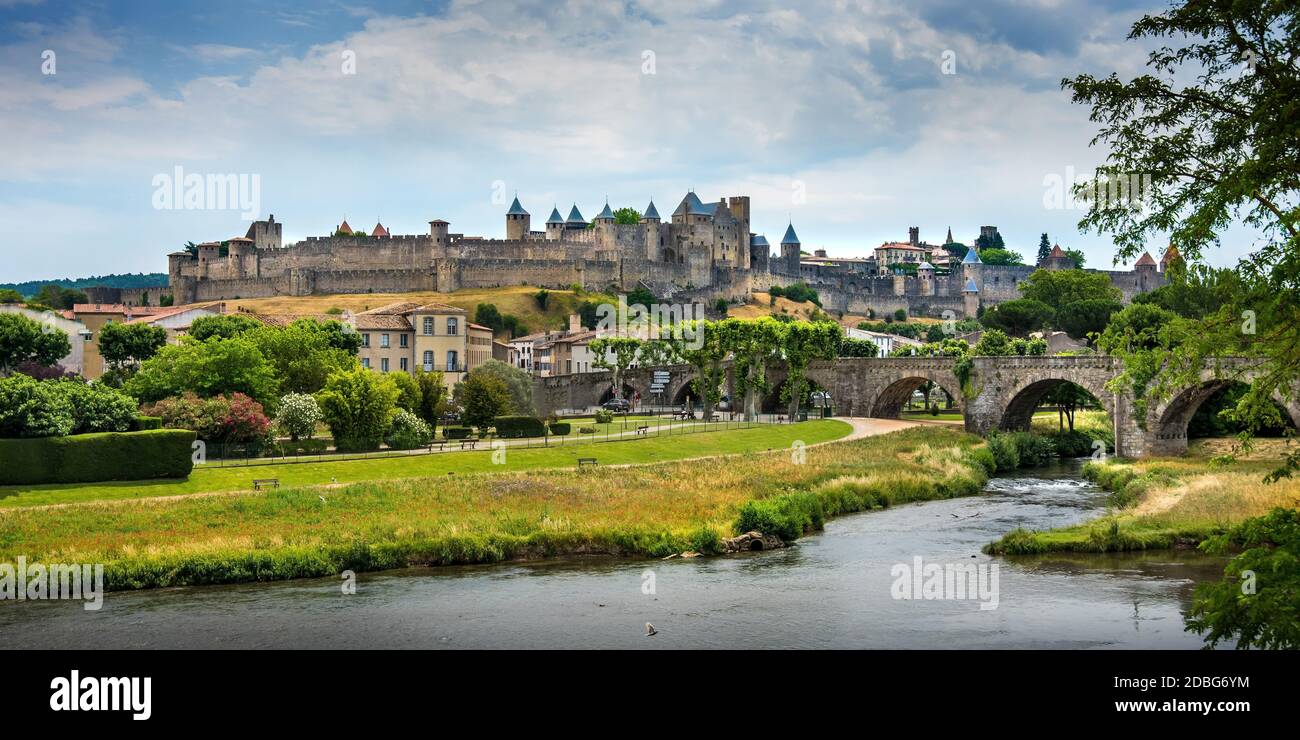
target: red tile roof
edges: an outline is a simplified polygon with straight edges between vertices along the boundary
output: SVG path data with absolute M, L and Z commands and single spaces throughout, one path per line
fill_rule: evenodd
M 351 233 L 353 230 L 347 222 L 345 218 L 338 227 L 337 231 L 342 231 L 346 233 Z
M 1050 255 L 1053 258 L 1057 258 L 1068 257 L 1064 250 L 1057 244 L 1052 248 Z
M 1141 258 L 1137 259 L 1136 266 L 1153 266 L 1156 264 L 1154 259 L 1147 253 L 1145 251 Z
M 378 221 L 373 230 L 371 235 L 376 237 L 381 236 L 390 236 L 389 231 Z

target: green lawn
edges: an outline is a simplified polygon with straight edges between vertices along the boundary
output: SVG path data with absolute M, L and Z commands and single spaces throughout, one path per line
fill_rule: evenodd
M 704 456 L 741 453 L 789 447 L 796 439 L 811 444 L 843 438 L 852 430 L 847 423 L 836 420 L 819 420 L 790 425 L 772 425 L 747 429 L 644 438 L 546 448 L 506 449 L 506 464 L 493 465 L 491 450 L 458 452 L 346 461 L 263 465 L 247 467 L 197 467 L 187 480 L 177 480 L 0 487 L 0 508 L 105 500 L 127 499 L 252 489 L 253 479 L 278 478 L 284 487 L 333 483 L 346 483 L 481 472 L 504 472 L 575 466 L 578 457 L 595 457 L 603 465 L 657 462 Z

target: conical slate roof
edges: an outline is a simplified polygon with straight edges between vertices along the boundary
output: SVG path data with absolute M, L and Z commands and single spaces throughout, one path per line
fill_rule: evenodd
M 801 243 L 795 232 L 791 223 L 788 227 L 780 244 L 799 244 Z
M 577 208 L 575 203 L 568 216 L 567 223 L 586 224 L 586 221 Z
M 599 219 L 605 219 L 612 220 L 614 219 L 614 215 L 607 201 L 603 209 L 597 217 Z
M 982 264 L 982 260 L 979 258 L 978 251 L 975 247 L 970 247 L 962 261 L 963 264 Z
M 643 218 L 648 219 L 661 219 L 654 204 L 653 199 L 649 204 L 645 212 Z
M 973 293 L 978 292 L 978 287 L 973 279 L 968 279 L 964 288 L 962 292 L 969 292 Z
M 510 209 L 506 215 L 530 215 L 521 205 L 516 195 Z
M 560 214 L 557 207 L 553 207 L 552 213 L 548 219 L 546 223 L 549 224 L 564 223 L 564 219 Z
M 918 265 L 918 270 L 933 270 L 935 269 L 928 261 L 924 261 Z
M 770 246 L 768 241 L 763 234 L 755 234 L 751 236 L 750 242 L 751 246 L 759 246 L 766 247 Z

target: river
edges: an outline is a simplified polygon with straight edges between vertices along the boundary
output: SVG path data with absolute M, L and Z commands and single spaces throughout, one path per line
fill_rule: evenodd
M 983 496 L 908 505 L 838 518 L 789 549 L 721 557 L 654 561 L 605 559 L 420 569 L 358 575 L 355 594 L 344 594 L 339 579 L 109 593 L 100 612 L 85 611 L 79 602 L 0 603 L 0 646 L 35 648 L 940 648 L 1198 648 L 1202 638 L 1184 631 L 1182 618 L 1195 583 L 1220 577 L 1224 560 L 1190 552 L 992 558 L 979 553 L 980 547 L 1016 526 L 1039 529 L 1075 523 L 1096 515 L 1105 507 L 1105 494 L 1079 478 L 1077 463 L 1066 464 L 991 480 Z M 997 608 L 979 608 L 992 599 L 896 599 L 895 567 L 914 564 L 918 556 L 926 563 L 997 564 Z M 646 636 L 645 623 L 653 623 L 659 634 Z

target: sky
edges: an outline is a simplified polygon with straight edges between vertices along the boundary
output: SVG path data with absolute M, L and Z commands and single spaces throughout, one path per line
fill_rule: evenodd
M 792 221 L 807 251 L 824 247 L 832 256 L 864 256 L 885 241 L 906 240 L 910 225 L 928 242 L 973 241 L 982 225 L 997 225 L 1009 246 L 1032 261 L 1041 232 L 1064 247 L 1083 249 L 1090 267 L 1110 267 L 1114 251 L 1106 236 L 1077 231 L 1081 210 L 1045 206 L 1049 177 L 1092 171 L 1106 154 L 1088 145 L 1097 128 L 1060 87 L 1061 78 L 1085 72 L 1133 77 L 1143 72 L 1148 49 L 1124 38 L 1134 19 L 1163 8 L 1162 2 L 1042 0 L 835 0 L 785 3 L 714 0 L 530 0 L 279 4 L 263 2 L 53 2 L 0 1 L 0 282 L 131 272 L 166 272 L 166 254 L 185 244 L 243 236 L 253 215 L 275 214 L 288 241 L 330 233 L 341 220 L 367 232 L 380 220 L 394 234 L 426 233 L 430 219 L 448 219 L 453 232 L 502 238 L 508 205 L 516 193 L 539 230 L 554 206 L 593 217 L 606 203 L 643 210 L 652 198 L 665 218 L 692 188 L 704 200 L 750 195 L 752 228 L 775 244 Z M 242 175 L 244 205 L 170 200 L 178 167 L 182 175 Z M 1228 265 L 1251 245 L 1229 243 L 1208 261 Z M 1165 241 L 1154 237 L 1150 248 L 1157 259 Z

